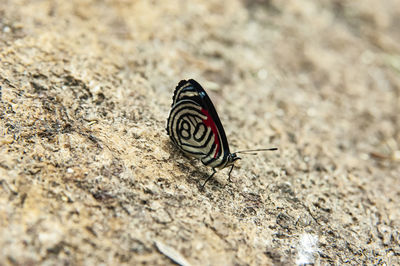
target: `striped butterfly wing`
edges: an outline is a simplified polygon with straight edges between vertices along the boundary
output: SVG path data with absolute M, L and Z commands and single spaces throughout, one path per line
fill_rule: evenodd
M 228 144 L 224 130 L 214 106 L 209 97 L 201 85 L 191 78 L 189 81 L 182 80 L 175 89 L 171 111 L 167 123 L 167 132 L 174 144 L 185 153 L 189 155 L 200 159 L 207 166 L 215 168 L 221 168 L 225 167 L 228 161 L 228 156 L 230 153 Z

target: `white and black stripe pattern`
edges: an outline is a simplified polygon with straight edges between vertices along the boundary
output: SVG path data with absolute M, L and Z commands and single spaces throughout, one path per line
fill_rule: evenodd
M 229 165 L 230 153 L 224 130 L 218 116 L 212 103 L 205 91 L 196 81 L 191 79 L 187 81 L 183 79 L 175 89 L 171 111 L 168 119 L 167 128 L 168 134 L 175 145 L 184 152 L 189 155 L 200 159 L 207 166 L 214 168 L 223 168 Z

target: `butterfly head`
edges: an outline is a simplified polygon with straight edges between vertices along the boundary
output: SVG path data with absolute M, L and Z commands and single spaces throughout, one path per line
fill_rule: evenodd
M 231 153 L 228 155 L 228 159 L 227 162 L 226 167 L 229 166 L 233 165 L 235 162 L 236 161 L 241 159 L 242 158 L 238 157 L 236 153 Z

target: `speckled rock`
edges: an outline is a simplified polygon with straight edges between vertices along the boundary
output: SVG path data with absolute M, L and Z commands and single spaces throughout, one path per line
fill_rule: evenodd
M 91 1 L 53 1 L 1 0 L 0 9 L 0 264 L 29 265 L 105 265 L 136 264 L 159 265 L 178 263 L 185 265 L 214 265 L 373 264 L 400 265 L 400 36 L 398 0 L 372 1 L 271 1 L 261 0 L 131 1 L 119 0 Z M 169 141 L 165 128 L 174 88 L 179 80 L 193 77 L 205 87 L 217 108 L 232 150 L 277 146 L 280 151 L 244 156 L 232 173 L 233 183 L 227 182 L 227 170 L 219 171 L 202 192 L 199 186 L 211 171 L 196 160 L 184 156 Z

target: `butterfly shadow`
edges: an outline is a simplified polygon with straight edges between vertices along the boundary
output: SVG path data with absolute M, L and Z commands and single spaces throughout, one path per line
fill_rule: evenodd
M 189 161 L 182 163 L 178 162 L 178 166 L 183 173 L 187 173 L 188 175 L 186 179 L 188 183 L 195 184 L 201 191 L 205 191 L 206 187 L 224 189 L 231 184 L 236 182 L 235 179 L 231 177 L 231 180 L 228 180 L 228 176 L 227 173 L 222 173 L 225 171 L 218 170 L 213 174 L 213 171 L 200 163 L 196 160 L 184 155 L 184 156 Z M 225 182 L 221 178 L 221 174 L 222 176 L 226 175 L 227 179 Z M 212 174 L 213 176 L 209 179 Z
M 204 166 L 198 159 L 188 156 L 185 154 L 169 141 L 165 141 L 163 147 L 163 149 L 170 154 L 169 160 L 176 165 L 179 169 L 181 173 L 183 173 L 183 177 L 188 183 L 196 185 L 200 190 L 206 190 L 203 186 L 204 182 L 208 179 L 213 172 L 211 168 Z M 226 185 L 222 180 L 220 182 L 220 176 L 226 174 L 226 177 L 228 177 L 226 172 L 219 170 L 217 170 L 213 177 L 208 181 L 206 187 L 213 187 L 226 188 L 230 184 L 236 182 L 234 177 L 231 177 L 232 182 L 226 181 Z M 177 173 L 176 177 L 182 178 L 182 174 L 178 174 Z

